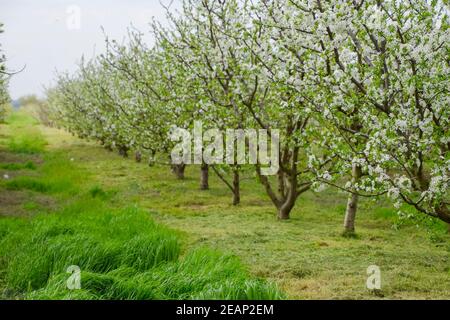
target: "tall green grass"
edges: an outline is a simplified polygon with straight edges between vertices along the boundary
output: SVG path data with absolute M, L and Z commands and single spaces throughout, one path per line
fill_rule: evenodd
M 135 208 L 119 210 L 111 210 L 101 200 L 87 197 L 70 205 L 58 214 L 41 215 L 29 220 L 17 220 L 15 224 L 4 219 L 0 220 L 0 255 L 4 272 L 4 281 L 9 289 L 17 296 L 33 299 L 276 299 L 281 297 L 280 292 L 272 285 L 264 281 L 251 278 L 237 258 L 206 249 L 199 249 L 180 257 L 180 242 L 176 233 L 153 222 L 147 214 Z M 78 265 L 81 270 L 81 290 L 67 290 L 66 281 L 70 275 L 65 272 L 70 265 Z
M 32 177 L 22 176 L 21 176 L 14 179 L 15 180 L 8 181 L 5 185 L 7 190 L 24 190 L 24 189 L 38 192 L 45 193 L 50 192 L 52 189 L 52 185 L 44 182 Z
M 28 129 L 28 128 L 21 133 L 11 137 L 8 144 L 8 149 L 12 152 L 16 153 L 29 154 L 36 154 L 40 153 L 44 151 L 47 144 L 46 140 L 42 136 L 42 135 L 36 128 Z

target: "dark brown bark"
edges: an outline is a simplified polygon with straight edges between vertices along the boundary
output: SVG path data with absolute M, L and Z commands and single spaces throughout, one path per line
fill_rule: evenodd
M 278 191 L 281 196 L 284 197 L 286 196 L 285 189 L 285 175 L 283 171 L 279 170 L 278 175 L 277 173 L 278 179 Z
M 119 153 L 122 157 L 127 158 L 128 156 L 128 152 L 129 148 L 125 146 L 119 146 L 118 149 Z
M 284 187 L 285 195 L 282 195 L 282 203 L 279 209 L 278 214 L 278 218 L 281 220 L 290 219 L 290 213 L 294 206 L 296 202 L 298 196 L 297 191 L 297 186 L 298 182 L 297 179 L 296 170 L 292 170 L 294 174 L 288 175 L 288 181 L 283 183 Z
M 209 188 L 209 166 L 205 163 L 201 165 L 200 189 L 203 190 L 208 190 Z
M 278 213 L 278 219 L 283 220 L 291 219 L 290 218 L 290 213 L 293 208 L 294 207 L 296 198 L 292 200 L 292 197 L 291 199 L 287 199 L 285 203 L 279 208 Z
M 234 170 L 233 173 L 233 205 L 238 205 L 240 202 L 240 179 L 239 172 L 238 170 Z
M 347 204 L 346 212 L 344 220 L 344 233 L 354 233 L 355 229 L 355 219 L 357 211 L 357 208 L 359 197 L 356 193 L 350 193 Z M 361 171 L 361 167 L 355 164 L 354 164 L 352 168 L 352 184 L 357 183 L 361 177 L 362 173 Z
M 182 180 L 185 178 L 185 169 L 186 165 L 184 164 L 174 164 L 170 167 L 172 168 L 172 172 L 176 175 L 177 179 Z
M 271 185 L 267 176 L 261 175 L 261 172 L 259 167 L 257 165 L 256 170 L 256 171 L 260 181 L 264 187 L 266 191 L 267 194 L 271 200 L 274 205 L 279 209 L 281 205 L 281 200 L 279 200 Z
M 449 224 L 450 224 L 450 210 L 447 205 L 448 204 L 442 203 L 435 208 L 438 218 L 443 221 Z

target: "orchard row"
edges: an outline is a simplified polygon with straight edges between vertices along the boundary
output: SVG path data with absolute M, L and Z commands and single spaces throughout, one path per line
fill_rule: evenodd
M 132 29 L 125 44 L 106 38 L 107 52 L 81 64 L 74 74 L 59 74 L 56 86 L 47 92 L 53 121 L 83 138 L 94 139 L 124 155 L 132 150 L 155 161 L 168 161 L 174 142 L 167 137 L 174 126 L 189 129 L 198 121 L 211 128 L 228 129 L 265 129 L 269 135 L 275 129 L 280 131 L 279 170 L 273 178 L 262 175 L 259 164 L 250 167 L 237 164 L 213 165 L 201 164 L 202 187 L 207 188 L 208 169 L 213 169 L 232 192 L 234 205 L 240 201 L 240 182 L 244 170 L 252 170 L 276 208 L 279 219 L 287 219 L 298 198 L 308 190 L 320 191 L 326 185 L 349 193 L 345 222 L 346 232 L 353 232 L 358 198 L 388 195 L 398 207 L 411 206 L 418 212 L 450 223 L 449 181 L 450 173 L 450 94 L 450 47 L 449 10 L 443 1 L 303 0 L 185 0 L 180 12 L 167 11 L 168 27 L 153 21 L 151 25 L 152 46 L 144 34 Z M 183 164 L 173 166 L 173 171 L 182 179 L 184 168 Z

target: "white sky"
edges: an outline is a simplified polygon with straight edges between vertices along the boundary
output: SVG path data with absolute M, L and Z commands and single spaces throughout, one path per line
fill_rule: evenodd
M 4 33 L 0 34 L 0 41 L 1 47 L 7 58 L 7 66 L 9 70 L 19 70 L 26 65 L 25 71 L 11 77 L 9 89 L 12 98 L 16 99 L 25 94 L 43 94 L 43 86 L 50 86 L 54 77 L 55 71 L 74 70 L 77 62 L 83 54 L 89 58 L 104 51 L 104 37 L 101 27 L 105 28 L 105 33 L 111 38 L 122 40 L 127 32 L 127 28 L 131 24 L 138 29 L 145 32 L 149 30 L 148 24 L 153 17 L 164 23 L 165 19 L 164 10 L 159 1 L 167 6 L 172 0 L 4 0 L 0 0 L 0 20 L 4 25 Z M 80 28 L 76 30 L 76 11 L 69 11 L 73 8 L 80 8 Z M 175 9 L 179 7 L 180 0 L 174 0 L 171 8 Z

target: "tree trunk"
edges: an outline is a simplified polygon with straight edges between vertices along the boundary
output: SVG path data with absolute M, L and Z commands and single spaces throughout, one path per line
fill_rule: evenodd
M 297 185 L 297 177 L 294 175 L 289 175 L 287 181 L 285 178 L 283 183 L 283 187 L 285 194 L 283 197 L 278 209 L 278 219 L 283 220 L 290 219 L 290 213 L 294 206 L 295 206 L 296 200 L 298 196 Z
M 293 207 L 293 205 L 289 205 L 285 204 L 283 206 L 279 208 L 278 213 L 278 219 L 282 220 L 286 220 L 290 219 L 290 213 Z
M 172 172 L 176 175 L 177 179 L 182 180 L 186 177 L 185 176 L 184 174 L 186 165 L 184 164 L 179 164 L 177 165 L 172 165 Z
M 120 155 L 125 158 L 129 157 L 128 156 L 128 148 L 125 146 L 119 146 L 118 150 Z
M 203 190 L 208 190 L 209 188 L 209 167 L 207 164 L 203 163 L 201 166 L 201 174 L 200 189 Z
M 149 167 L 153 167 L 155 164 L 155 156 L 156 152 L 152 150 L 148 159 L 148 165 Z
M 296 146 L 293 150 L 286 149 L 281 157 L 283 165 L 280 168 L 278 174 L 278 190 L 279 195 L 276 194 L 273 189 L 270 181 L 267 176 L 262 175 L 259 166 L 256 166 L 256 172 L 260 181 L 263 185 L 266 191 L 266 192 L 277 209 L 278 219 L 283 220 L 289 219 L 291 210 L 294 208 L 298 196 L 311 188 L 312 183 L 311 181 L 299 183 L 298 179 L 300 175 L 297 169 L 298 156 L 300 147 Z M 282 170 L 282 167 L 291 168 L 288 170 Z
M 233 205 L 238 205 L 240 202 L 240 181 L 239 172 L 238 170 L 234 170 L 233 175 Z
M 355 229 L 354 225 L 355 221 L 355 216 L 356 216 L 358 200 L 359 196 L 355 194 L 351 193 L 348 198 L 345 217 L 344 222 L 344 233 L 348 234 L 353 233 L 354 233 Z
M 355 232 L 355 220 L 357 209 L 359 197 L 357 194 L 351 193 L 348 198 L 346 212 L 344 220 L 344 234 L 351 234 Z M 353 184 L 358 182 L 362 174 L 360 166 L 354 164 L 352 168 L 352 182 Z
M 286 197 L 286 193 L 285 186 L 286 182 L 285 179 L 285 175 L 283 171 L 281 170 L 279 170 L 277 174 L 278 180 L 278 191 L 280 195 L 282 198 Z
M 286 178 L 279 180 L 279 190 L 283 189 L 283 194 L 279 196 L 276 195 L 271 186 L 269 180 L 266 176 L 261 175 L 259 168 L 257 166 L 257 174 L 261 182 L 265 188 L 267 193 L 275 206 L 276 206 L 278 213 L 277 217 L 281 220 L 286 220 L 290 218 L 290 213 L 294 206 L 295 206 L 296 200 L 299 194 L 304 192 L 310 188 L 310 185 L 304 187 L 301 191 L 297 189 L 297 174 L 288 177 L 289 183 L 287 183 Z

